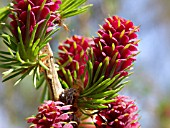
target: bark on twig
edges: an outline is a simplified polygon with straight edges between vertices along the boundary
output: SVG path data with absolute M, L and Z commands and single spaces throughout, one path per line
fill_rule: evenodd
M 60 80 L 59 82 L 57 71 L 55 65 L 53 54 L 53 53 L 49 44 L 49 42 L 44 48 L 42 51 L 43 55 L 44 53 L 49 55 L 47 57 L 45 60 L 45 65 L 50 69 L 45 71 L 46 78 L 48 85 L 48 86 L 52 100 L 56 101 L 57 100 L 58 100 L 60 95 L 64 90 L 61 85 Z

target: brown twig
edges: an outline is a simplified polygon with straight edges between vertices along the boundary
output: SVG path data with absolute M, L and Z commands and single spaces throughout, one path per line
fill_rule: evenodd
M 55 101 L 58 100 L 60 95 L 64 90 L 61 85 L 60 80 L 59 82 L 57 71 L 55 65 L 53 54 L 53 53 L 49 44 L 49 43 L 43 48 L 42 52 L 43 54 L 47 54 L 48 56 L 44 59 L 43 63 L 50 69 L 48 70 L 46 70 L 45 73 L 46 78 L 48 85 L 49 90 L 51 98 L 51 99 Z

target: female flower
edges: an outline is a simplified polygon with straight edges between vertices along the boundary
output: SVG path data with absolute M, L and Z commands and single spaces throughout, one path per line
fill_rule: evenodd
M 29 127 L 32 128 L 65 128 L 77 128 L 77 122 L 74 121 L 75 118 L 73 114 L 72 107 L 71 105 L 63 105 L 65 104 L 59 101 L 53 102 L 55 101 L 45 101 L 45 103 L 40 106 L 39 106 L 38 110 L 38 114 L 35 116 L 34 116 L 27 118 L 27 122 L 33 124 Z
M 135 57 L 134 57 L 137 53 L 137 48 L 139 40 L 138 41 L 136 32 L 139 31 L 139 28 L 133 25 L 134 24 L 130 21 L 117 16 L 112 16 L 114 17 L 110 17 L 105 20 L 105 24 L 98 30 L 98 33 L 99 37 L 94 38 L 93 50 L 94 54 L 94 72 L 96 72 L 97 68 L 101 62 L 106 63 L 107 60 L 108 62 L 107 67 L 105 73 L 105 78 L 111 78 L 115 76 L 117 74 L 121 74 L 121 76 L 127 76 L 128 74 L 126 68 L 130 67 L 135 60 Z
M 86 64 L 88 59 L 87 50 L 90 45 L 90 43 L 91 39 L 89 38 L 76 35 L 73 36 L 65 41 L 64 42 L 63 44 L 59 45 L 59 57 L 58 64 L 61 68 L 62 66 L 61 70 L 58 71 L 59 76 L 69 85 L 72 85 L 79 81 L 80 83 L 80 80 L 83 85 L 83 82 L 86 86 L 87 78 L 87 73 L 85 72 Z M 69 79 L 67 78 L 65 73 L 69 73 L 71 75 L 71 79 Z M 84 77 L 84 78 L 82 77 L 83 75 Z M 82 82 L 81 80 L 82 78 Z
M 45 45 L 45 44 L 49 42 L 51 34 L 47 35 L 53 30 L 55 25 L 54 22 L 58 22 L 60 20 L 60 16 L 56 12 L 59 8 L 59 4 L 61 4 L 61 0 L 54 0 L 56 1 L 50 0 L 13 0 L 12 13 L 9 15 L 12 20 L 10 23 L 11 27 L 10 29 L 14 39 L 15 43 L 21 44 L 21 46 L 15 46 L 13 50 L 17 52 L 16 48 L 18 47 L 21 58 L 21 59 L 26 60 L 28 59 L 34 61 L 34 60 L 37 56 L 39 52 Z
M 95 125 L 96 123 L 97 128 L 139 128 L 140 126 L 139 122 L 138 121 L 138 116 L 137 111 L 138 109 L 133 100 L 126 96 L 118 96 L 113 100 L 115 100 L 114 102 L 107 104 L 108 108 L 109 109 L 104 109 L 100 111 L 94 119 Z

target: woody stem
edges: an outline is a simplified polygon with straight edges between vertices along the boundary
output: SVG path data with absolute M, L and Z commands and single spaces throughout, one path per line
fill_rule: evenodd
M 52 50 L 49 44 L 49 43 L 44 47 L 43 52 L 47 54 L 48 56 L 46 60 L 46 64 L 48 67 L 50 69 L 45 71 L 46 80 L 48 84 L 49 91 L 50 93 L 51 99 L 55 101 L 58 100 L 60 95 L 64 90 L 62 87 L 58 77 L 57 71 L 55 65 L 53 54 Z

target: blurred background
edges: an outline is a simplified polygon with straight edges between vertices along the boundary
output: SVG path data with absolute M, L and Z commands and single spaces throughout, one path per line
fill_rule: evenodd
M 140 121 L 142 128 L 170 128 L 170 59 L 170 0 L 88 0 L 88 2 L 93 4 L 93 7 L 87 12 L 78 16 L 73 17 L 69 19 L 65 22 L 68 26 L 70 30 L 70 34 L 64 30 L 59 31 L 54 38 L 51 44 L 54 51 L 57 51 L 57 43 L 62 41 L 66 39 L 66 37 L 76 34 L 90 36 L 90 37 L 95 36 L 98 29 L 98 24 L 103 24 L 105 18 L 109 16 L 116 15 L 132 20 L 136 25 L 142 25 L 139 34 L 139 38 L 142 40 L 139 44 L 139 49 L 141 53 L 139 54 L 135 63 L 134 74 L 130 77 L 131 81 L 121 92 L 121 94 L 130 96 L 137 101 L 136 102 L 139 107 Z M 35 113 L 39 104 L 41 94 L 41 90 L 37 91 L 33 87 L 31 78 L 27 77 L 25 80 L 20 83 L 20 85 L 13 87 L 14 81 L 10 81 L 5 83 L 0 83 L 0 128 L 24 128 L 28 127 L 25 118 Z M 10 0 L 0 0 L 0 8 L 8 4 Z M 4 49 L 4 45 L 0 45 L 0 49 Z M 1 73 L 4 70 L 0 69 Z M 0 82 L 2 79 L 0 76 Z

